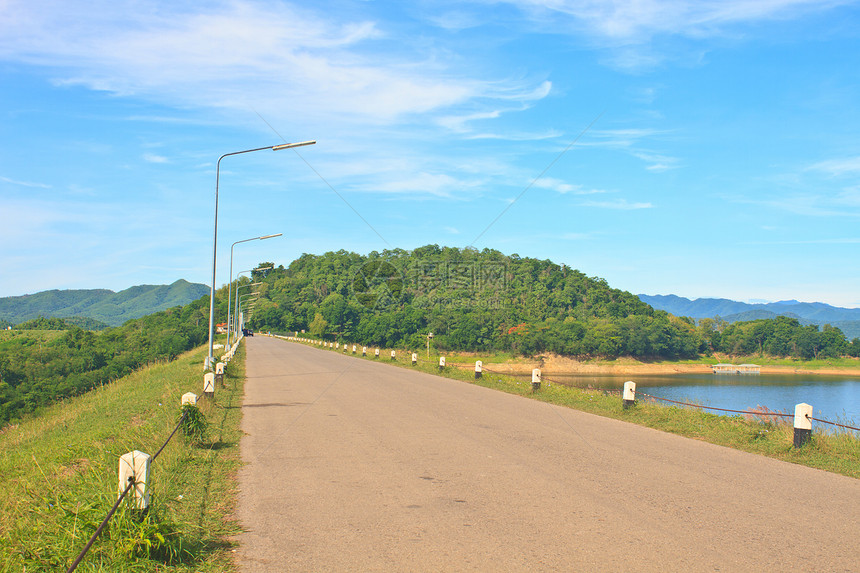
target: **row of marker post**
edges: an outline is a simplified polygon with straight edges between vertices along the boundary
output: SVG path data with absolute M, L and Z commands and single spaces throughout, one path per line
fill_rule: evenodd
M 130 477 L 134 483 L 133 489 L 136 500 L 136 507 L 141 510 L 147 509 L 149 505 L 149 491 L 151 455 L 137 450 L 121 455 L 119 461 L 119 490 L 118 495 L 122 495 L 126 488 Z M 210 399 L 214 398 L 216 383 L 223 384 L 226 365 L 233 357 L 242 337 L 227 350 L 215 367 L 215 372 L 208 371 L 208 360 L 204 363 L 204 367 L 207 371 L 204 375 L 203 384 L 203 397 Z M 196 406 L 198 401 L 198 395 L 189 392 L 182 395 L 180 404 L 183 408 L 187 405 Z
M 810 441 L 812 433 L 811 418 L 814 408 L 808 404 L 802 403 L 795 406 L 794 425 L 794 447 L 801 447 Z M 289 340 L 316 344 L 324 347 L 338 349 L 343 348 L 343 352 L 347 354 L 349 345 L 347 343 L 331 342 L 302 338 L 297 331 L 293 337 L 278 337 Z M 622 396 L 623 409 L 627 409 L 634 405 L 636 400 L 636 383 L 628 380 L 624 385 Z M 540 390 L 542 377 L 540 369 L 536 368 L 532 370 L 532 392 Z M 479 359 L 475 364 L 474 376 L 476 380 L 481 378 L 483 374 L 483 362 Z M 438 368 L 441 373 L 446 367 L 446 358 L 442 355 L 439 359 Z M 413 352 L 411 356 L 411 362 L 413 366 L 417 365 L 418 359 L 417 353 Z M 367 346 L 362 346 L 362 356 L 367 356 Z M 379 358 L 381 349 L 375 348 L 375 358 Z M 352 343 L 352 353 L 356 355 L 357 345 Z M 391 360 L 396 360 L 395 350 L 391 350 Z
M 800 448 L 811 440 L 812 431 L 811 419 L 813 412 L 813 407 L 807 403 L 796 404 L 793 420 L 794 425 L 793 444 L 795 448 Z M 635 405 L 636 383 L 628 380 L 624 385 L 622 396 L 623 406 L 625 410 Z

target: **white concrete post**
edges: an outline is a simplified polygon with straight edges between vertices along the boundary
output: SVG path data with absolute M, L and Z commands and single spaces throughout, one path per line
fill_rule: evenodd
M 149 504 L 149 492 L 147 488 L 150 466 L 151 456 L 145 453 L 135 450 L 121 456 L 119 460 L 119 474 L 118 495 L 122 495 L 129 483 L 129 478 L 132 478 L 135 485 L 131 488 L 137 500 L 136 504 L 138 509 L 143 510 L 147 508 Z
M 411 356 L 411 361 L 413 366 L 417 365 L 417 353 L 415 353 L 413 352 Z
M 622 397 L 623 399 L 623 409 L 627 409 L 635 404 L 635 397 L 636 383 L 631 381 L 624 382 L 623 393 Z
M 443 355 L 439 360 L 439 365 L 438 367 L 441 372 L 445 367 L 445 358 Z
M 214 397 L 215 387 L 215 374 L 211 372 L 204 374 L 204 396 L 209 397 Z
M 182 395 L 181 400 L 181 406 L 190 405 L 195 406 L 198 400 L 198 396 L 191 392 Z
M 355 354 L 357 349 L 357 347 L 354 343 L 352 346 L 352 353 Z
M 343 353 L 347 353 L 347 344 L 344 344 L 343 347 Z
M 390 355 L 390 357 L 392 361 L 396 360 L 396 354 L 395 350 L 391 350 Z
M 541 385 L 541 373 L 540 369 L 536 368 L 532 370 L 532 381 L 531 383 L 533 392 L 539 390 Z
M 381 349 L 377 348 L 375 350 L 375 358 L 378 359 L 380 355 L 380 350 Z
M 367 347 L 365 346 L 363 347 L 362 348 L 362 356 L 366 356 L 367 354 Z
M 475 362 L 474 379 L 478 379 L 482 378 L 482 362 L 483 361 L 479 360 Z
M 215 376 L 216 382 L 220 382 L 223 385 L 225 366 L 224 362 L 220 362 L 216 364 L 215 371 Z
M 794 419 L 794 437 L 793 444 L 795 448 L 801 447 L 810 441 L 812 432 L 811 420 L 809 418 L 813 413 L 813 407 L 807 403 L 796 404 Z

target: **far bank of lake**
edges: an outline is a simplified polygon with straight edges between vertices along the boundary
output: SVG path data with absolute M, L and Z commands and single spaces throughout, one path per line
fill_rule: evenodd
M 815 417 L 854 426 L 860 425 L 860 368 L 832 367 L 817 367 L 813 369 L 801 363 L 795 366 L 763 365 L 759 375 L 713 374 L 710 364 L 694 363 L 649 363 L 632 360 L 621 360 L 610 362 L 580 362 L 565 357 L 545 356 L 532 360 L 513 361 L 504 363 L 485 363 L 486 370 L 530 378 L 532 368 L 541 368 L 544 380 L 576 387 L 619 390 L 627 380 L 635 381 L 639 390 L 660 398 L 731 410 L 747 410 L 763 406 L 773 411 L 793 414 L 796 403 L 806 403 L 813 406 Z

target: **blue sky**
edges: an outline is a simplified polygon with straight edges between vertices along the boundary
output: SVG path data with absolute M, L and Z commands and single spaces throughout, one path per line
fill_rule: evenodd
M 281 232 L 284 237 L 236 245 L 234 273 L 267 259 L 285 265 L 302 253 L 346 249 L 361 253 L 429 244 L 493 249 L 563 263 L 631 292 L 751 300 L 797 299 L 860 307 L 860 7 L 857 2 L 786 0 L 665 1 L 529 0 L 454 2 L 258 1 L 1 0 L 0 22 L 0 297 L 67 288 L 121 288 L 186 280 L 210 284 L 216 160 L 224 153 L 315 138 L 317 145 L 294 150 L 257 152 L 224 159 L 220 175 L 218 285 L 226 283 L 231 242 Z

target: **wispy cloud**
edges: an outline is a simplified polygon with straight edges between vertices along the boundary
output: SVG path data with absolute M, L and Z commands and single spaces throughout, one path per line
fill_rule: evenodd
M 145 153 L 142 158 L 147 162 L 152 163 L 163 164 L 169 162 L 168 158 L 163 156 L 150 153 Z
M 587 189 L 577 184 L 571 184 L 555 178 L 548 177 L 544 177 L 534 182 L 532 186 L 539 188 L 549 189 L 562 194 L 583 195 L 590 195 L 607 193 L 605 190 L 597 189 Z
M 633 152 L 634 156 L 649 164 L 645 168 L 650 171 L 664 171 L 676 168 L 678 167 L 679 160 L 677 158 L 661 154 L 642 152 Z
M 504 3 L 517 7 L 542 30 L 587 39 L 594 47 L 604 50 L 604 63 L 616 68 L 635 72 L 656 67 L 667 59 L 682 59 L 695 64 L 702 60 L 704 42 L 712 38 L 743 38 L 749 25 L 768 21 L 797 19 L 809 14 L 822 12 L 841 5 L 850 4 L 851 0 L 578 0 L 487 0 L 493 3 Z M 662 51 L 656 39 L 679 38 L 688 39 L 698 43 L 681 50 Z
M 589 139 L 582 144 L 584 146 L 620 149 L 646 163 L 646 170 L 654 172 L 664 171 L 677 168 L 680 164 L 680 159 L 667 154 L 653 151 L 649 148 L 655 145 L 655 141 L 672 134 L 672 130 L 660 130 L 652 128 L 621 128 L 623 129 L 597 130 L 589 134 Z
M 548 14 L 563 15 L 569 18 L 567 24 L 578 31 L 584 31 L 617 43 L 643 43 L 660 34 L 679 35 L 698 38 L 725 35 L 727 26 L 767 20 L 796 18 L 808 13 L 825 10 L 848 3 L 844 0 L 653 0 L 646 1 L 635 0 L 509 0 L 505 3 L 514 4 L 538 19 Z
M 13 185 L 18 186 L 32 188 L 50 189 L 52 187 L 49 185 L 35 182 L 21 181 L 16 180 L 2 176 L 0 176 L 0 181 Z
M 860 199 L 856 190 L 852 192 L 846 190 L 839 194 L 832 196 L 819 193 L 809 193 L 799 192 L 772 197 L 756 198 L 735 196 L 726 198 L 736 203 L 758 205 L 779 211 L 784 211 L 802 216 L 823 217 L 860 217 L 860 209 L 845 209 L 846 206 L 860 207 Z
M 809 169 L 815 171 L 821 171 L 834 176 L 840 176 L 848 174 L 860 173 L 860 156 L 854 157 L 826 160 L 810 165 Z
M 572 232 L 568 233 L 563 233 L 560 237 L 561 240 L 576 241 L 583 240 L 591 238 L 591 235 L 587 233 L 575 233 Z
M 353 189 L 370 192 L 385 193 L 393 193 L 405 195 L 413 195 L 417 198 L 429 195 L 448 198 L 455 198 L 458 191 L 469 188 L 477 187 L 477 182 L 459 179 L 444 173 L 419 172 L 413 175 L 402 174 L 392 174 L 384 182 L 376 184 L 363 184 L 352 186 Z
M 860 238 L 830 238 L 828 239 L 796 240 L 774 241 L 750 241 L 739 243 L 743 245 L 831 245 L 860 244 Z
M 607 209 L 624 210 L 635 210 L 652 208 L 654 206 L 649 202 L 630 202 L 623 198 L 620 198 L 608 201 L 586 201 L 580 204 L 583 206 Z
M 172 104 L 248 110 L 249 106 L 281 118 L 286 110 L 302 109 L 304 116 L 331 118 L 346 115 L 354 120 L 393 121 L 407 115 L 442 111 L 454 105 L 480 100 L 491 107 L 493 102 L 520 105 L 545 97 L 551 88 L 550 82 L 507 81 L 496 78 L 483 79 L 453 70 L 433 57 L 432 51 L 394 49 L 399 39 L 377 22 L 332 15 L 325 17 L 289 4 L 239 0 L 212 6 L 204 13 L 196 13 L 182 5 L 161 4 L 144 11 L 129 2 L 65 2 L 49 0 L 37 6 L 25 0 L 8 0 L 0 5 L 0 58 L 41 65 L 52 71 L 59 85 L 80 85 L 117 94 L 141 96 Z M 475 118 L 488 111 L 475 110 Z

